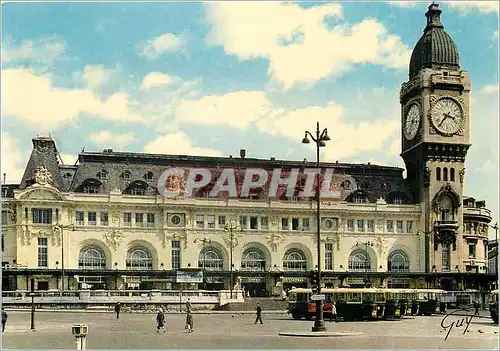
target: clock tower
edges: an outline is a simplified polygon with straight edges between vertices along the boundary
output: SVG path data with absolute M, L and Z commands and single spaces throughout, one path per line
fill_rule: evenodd
M 470 82 L 468 73 L 460 68 L 458 50 L 452 39 L 446 32 L 440 18 L 442 12 L 436 3 L 429 6 L 426 14 L 427 24 L 412 53 L 409 68 L 409 80 L 402 84 L 400 92 L 402 135 L 402 157 L 406 165 L 407 177 L 415 202 L 421 204 L 422 212 L 422 223 L 425 239 L 425 272 L 442 272 L 463 270 L 463 256 L 466 252 L 462 239 L 462 209 L 463 183 L 465 171 L 464 164 L 467 151 L 470 146 L 469 136 L 470 124 L 469 102 Z

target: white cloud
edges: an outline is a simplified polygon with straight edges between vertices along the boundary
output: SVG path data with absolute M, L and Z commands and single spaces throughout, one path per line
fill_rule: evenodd
M 29 62 L 31 65 L 42 66 L 46 69 L 46 66 L 52 66 L 57 60 L 66 58 L 66 45 L 64 41 L 55 36 L 48 36 L 46 37 L 42 37 L 36 40 L 24 40 L 18 45 L 9 37 L 4 41 L 2 41 L 1 59 L 3 64 L 26 62 Z
M 254 122 L 272 112 L 272 106 L 263 92 L 257 91 L 240 91 L 218 96 L 205 96 L 198 100 L 188 100 L 182 101 L 175 111 L 176 119 L 176 123 L 194 124 L 209 125 L 224 124 L 241 129 L 246 129 L 250 123 Z
M 95 89 L 100 87 L 109 82 L 116 69 L 105 69 L 103 65 L 85 65 L 83 72 L 79 72 L 75 74 L 76 78 L 83 81 L 87 87 L 91 89 Z
M 29 153 L 24 148 L 19 146 L 19 140 L 6 133 L 2 133 L 1 142 L 1 178 L 3 183 L 3 173 L 6 173 L 6 184 L 19 184 L 22 179 L 28 158 L 29 158 Z
M 489 84 L 491 85 L 486 85 L 481 89 L 481 93 L 485 93 L 489 94 L 490 93 L 494 93 L 498 94 L 500 90 L 499 88 L 499 84 Z
M 142 82 L 140 89 L 146 90 L 151 88 L 154 87 L 162 85 L 167 85 L 171 84 L 174 80 L 174 77 L 170 76 L 170 75 L 158 72 L 151 72 L 145 76 Z
M 96 144 L 105 148 L 108 147 L 113 147 L 119 149 L 124 149 L 128 145 L 134 140 L 135 134 L 131 132 L 123 134 L 115 134 L 109 131 L 101 131 L 97 133 L 92 133 L 89 135 L 89 139 Z
M 188 155 L 203 156 L 220 156 L 221 152 L 217 150 L 208 148 L 201 148 L 193 146 L 187 136 L 179 130 L 178 132 L 159 137 L 144 146 L 143 152 L 147 153 L 160 154 Z
M 182 37 L 172 33 L 165 33 L 151 40 L 144 42 L 139 43 L 137 47 L 139 56 L 143 57 L 149 60 L 155 60 L 159 58 L 162 54 L 168 51 L 182 51 L 184 48 L 184 41 Z
M 348 123 L 342 119 L 344 112 L 344 108 L 333 101 L 324 106 L 314 106 L 290 111 L 286 111 L 278 117 L 276 116 L 258 121 L 257 125 L 261 131 L 277 136 L 283 136 L 295 140 L 300 140 L 304 135 L 304 129 L 308 127 L 314 127 L 318 121 L 320 124 L 320 128 L 327 128 L 331 140 L 329 143 L 333 147 L 327 147 L 323 151 L 326 160 L 341 160 L 355 155 L 363 151 L 381 149 L 389 137 L 397 130 L 399 125 L 397 122 L 385 121 L 375 121 L 355 123 Z
M 326 106 L 313 106 L 291 110 L 275 107 L 267 98 L 263 92 L 254 91 L 246 92 L 242 91 L 218 96 L 207 96 L 197 100 L 181 102 L 175 113 L 177 117 L 175 122 L 179 124 L 216 125 L 224 125 L 240 129 L 247 129 L 251 124 L 256 126 L 260 131 L 278 137 L 300 140 L 303 136 L 305 126 L 314 126 L 318 120 L 322 128 L 328 127 L 333 147 L 327 149 L 324 153 L 328 159 L 336 160 L 349 157 L 366 150 L 380 149 L 392 134 L 399 130 L 399 122 L 382 121 L 351 123 L 344 120 L 344 107 L 331 100 Z
M 41 132 L 54 130 L 74 121 L 83 113 L 107 120 L 125 122 L 143 122 L 141 116 L 129 110 L 130 99 L 126 93 L 119 92 L 115 93 L 105 100 L 101 100 L 89 89 L 70 89 L 53 87 L 51 74 L 37 75 L 30 69 L 8 69 L 2 71 L 1 91 L 2 105 L 2 115 L 6 117 L 13 117 L 23 121 L 32 126 L 39 128 Z
M 356 64 L 371 63 L 379 64 L 389 67 L 406 69 L 411 52 L 410 48 L 403 43 L 399 36 L 391 35 L 381 23 L 373 19 L 367 19 L 355 24 L 340 23 L 342 13 L 340 4 L 330 3 L 306 9 L 292 3 L 269 2 L 261 3 L 246 2 L 241 3 L 213 2 L 206 5 L 206 16 L 213 26 L 207 40 L 209 44 L 223 46 L 226 53 L 237 56 L 241 60 L 264 58 L 269 60 L 268 74 L 286 89 L 299 85 L 312 84 L 322 79 L 343 74 L 349 70 Z M 335 25 L 331 29 L 325 21 L 334 21 Z
M 420 2 L 418 1 L 400 0 L 398 1 L 386 1 L 386 3 L 392 6 L 396 6 L 406 8 L 410 7 L 414 7 Z
M 499 1 L 448 1 L 450 2 L 445 2 L 451 9 L 460 11 L 463 15 L 471 13 L 474 9 L 482 13 L 488 14 L 491 13 L 499 13 L 500 5 Z
M 472 95 L 471 104 L 471 139 L 472 145 L 467 155 L 466 166 L 465 186 L 466 192 L 463 193 L 468 196 L 472 196 L 479 200 L 486 200 L 486 205 L 491 211 L 493 218 L 492 223 L 500 220 L 498 217 L 499 211 L 499 175 L 500 161 L 498 156 L 499 144 L 499 95 L 490 93 Z

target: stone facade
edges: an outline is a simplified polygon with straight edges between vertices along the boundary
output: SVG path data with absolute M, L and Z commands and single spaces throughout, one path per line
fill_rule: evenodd
M 316 200 L 297 196 L 305 186 L 304 169 L 316 167 L 314 162 L 247 158 L 244 151 L 239 157 L 201 157 L 177 155 L 154 155 L 112 151 L 79 153 L 79 165 L 60 165 L 55 141 L 48 137 L 35 137 L 33 141 L 33 150 L 20 185 L 2 187 L 3 279 L 3 289 L 50 289 L 73 289 L 91 287 L 98 289 L 151 288 L 216 289 L 243 287 L 255 295 L 275 292 L 277 287 L 308 286 L 308 271 L 317 269 Z M 322 170 L 334 170 L 329 189 L 338 192 L 339 197 L 322 199 L 320 218 L 320 267 L 325 285 L 417 287 L 469 288 L 486 289 L 497 277 L 487 270 L 487 235 L 491 214 L 480 202 L 463 197 L 464 163 L 470 143 L 470 77 L 459 67 L 457 50 L 440 22 L 438 5 L 432 4 L 427 14 L 428 22 L 424 36 L 432 36 L 433 31 L 439 31 L 438 45 L 418 45 L 412 58 L 410 79 L 402 85 L 400 94 L 401 110 L 402 156 L 406 164 L 407 178 L 403 179 L 403 169 L 365 164 L 321 163 Z M 245 168 L 262 168 L 270 175 L 277 170 L 289 178 L 292 169 L 301 169 L 296 185 L 288 195 L 285 187 L 279 187 L 276 196 L 268 196 L 268 183 L 259 191 L 233 198 L 224 192 L 213 198 L 206 197 L 213 189 L 218 175 L 228 168 L 235 170 L 237 190 L 240 196 Z M 172 168 L 211 168 L 213 179 L 205 186 L 196 190 L 192 197 L 162 197 L 158 188 L 163 171 Z M 167 186 L 183 189 L 185 179 L 171 180 Z M 438 50 L 427 56 L 430 61 L 421 62 L 422 50 Z M 449 57 L 449 64 L 432 61 L 440 57 Z

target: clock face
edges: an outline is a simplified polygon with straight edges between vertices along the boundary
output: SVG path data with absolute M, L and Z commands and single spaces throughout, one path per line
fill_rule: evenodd
M 404 134 L 406 138 L 406 139 L 410 140 L 414 138 L 419 128 L 421 115 L 419 106 L 417 104 L 413 104 L 408 111 L 406 115 L 405 123 L 404 124 Z
M 431 121 L 436 130 L 442 134 L 447 135 L 452 135 L 458 132 L 462 124 L 464 118 L 461 107 L 457 102 L 452 99 L 448 98 L 442 98 L 435 103 L 430 112 Z

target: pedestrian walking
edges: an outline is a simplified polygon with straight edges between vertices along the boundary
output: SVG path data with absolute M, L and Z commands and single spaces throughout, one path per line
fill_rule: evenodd
M 193 332 L 193 318 L 192 313 L 188 310 L 186 318 L 186 324 L 185 329 L 189 330 L 187 331 L 189 332 Z
M 474 315 L 479 315 L 479 309 L 480 305 L 478 301 L 476 300 L 474 303 L 475 310 Z
M 190 312 L 191 310 L 191 302 L 189 297 L 186 302 L 186 308 L 187 312 Z
M 165 316 L 162 309 L 160 308 L 158 311 L 156 318 L 157 324 L 157 334 L 162 328 L 163 332 L 166 332 L 165 325 Z
M 330 318 L 330 322 L 332 322 L 333 318 L 337 324 L 338 321 L 337 316 L 337 312 L 336 307 L 334 303 L 332 303 L 332 312 Z
M 120 309 L 121 311 L 121 306 L 120 302 L 118 302 L 115 304 L 115 308 L 114 309 L 116 314 L 116 318 L 119 319 Z
M 258 321 L 260 321 L 260 324 L 264 324 L 263 323 L 261 315 L 261 311 L 262 312 L 260 304 L 257 303 L 256 310 L 256 319 L 254 324 L 257 324 Z
M 8 315 L 2 307 L 1 314 L 2 328 L 2 332 L 4 332 L 6 323 L 7 321 Z

